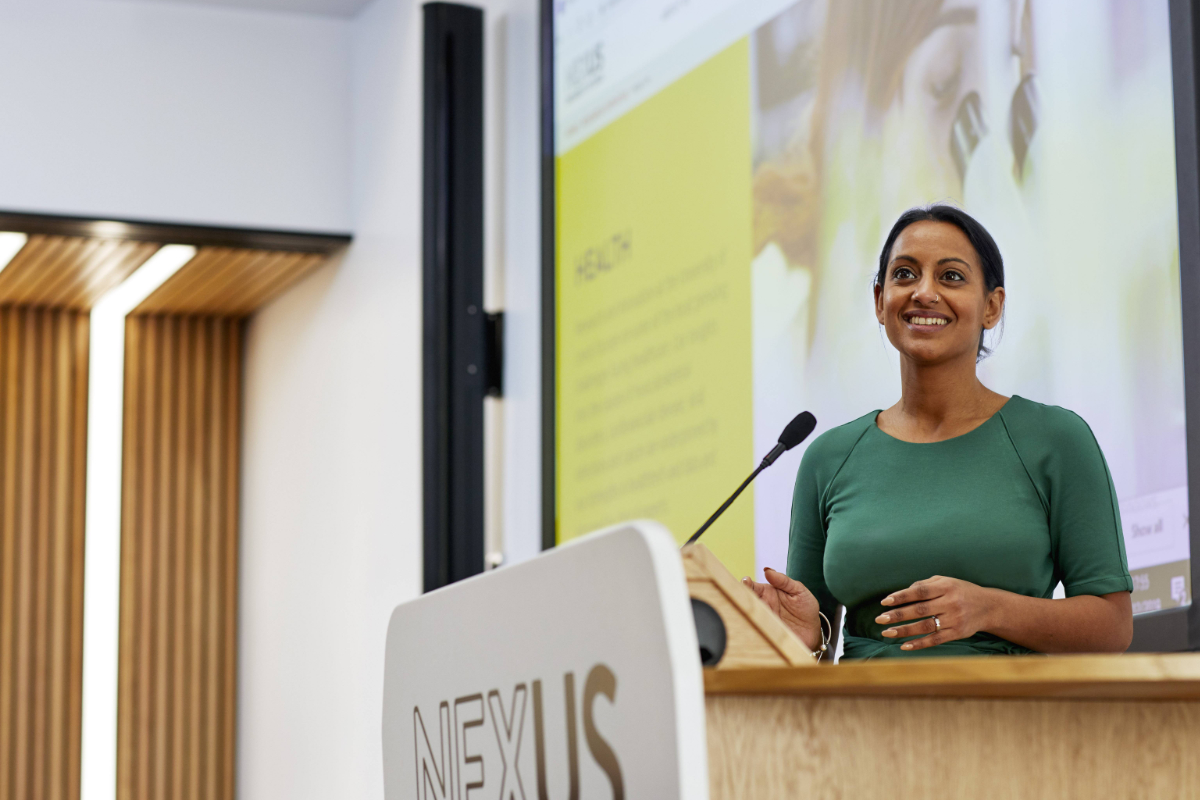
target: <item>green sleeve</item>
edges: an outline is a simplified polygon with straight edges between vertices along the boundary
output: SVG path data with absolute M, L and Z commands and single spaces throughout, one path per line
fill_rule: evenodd
M 1128 569 L 1118 504 L 1112 479 L 1100 447 L 1087 423 L 1076 414 L 1057 407 L 1040 405 L 1036 429 L 1027 431 L 1023 443 L 1013 439 L 1047 507 L 1052 550 L 1057 576 L 1063 583 L 1067 596 L 1095 595 L 1132 590 L 1132 582 Z
M 817 598 L 822 612 L 832 621 L 838 606 L 825 581 L 823 563 L 826 539 L 826 529 L 821 497 L 823 488 L 819 479 L 823 448 L 819 439 L 804 454 L 797 476 L 792 502 L 787 565 L 787 575 L 805 585 Z

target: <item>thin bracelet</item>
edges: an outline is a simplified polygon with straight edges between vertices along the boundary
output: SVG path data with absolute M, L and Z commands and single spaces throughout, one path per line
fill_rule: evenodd
M 832 627 L 827 618 L 822 612 L 818 611 L 821 622 L 821 630 L 822 642 L 819 648 L 810 654 L 819 662 L 828 649 L 828 645 L 832 634 Z M 827 626 L 829 630 L 828 635 L 826 631 Z

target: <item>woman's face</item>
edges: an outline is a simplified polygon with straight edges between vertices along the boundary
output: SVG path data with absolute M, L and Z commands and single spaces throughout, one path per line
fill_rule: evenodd
M 977 253 L 963 232 L 954 225 L 935 221 L 920 221 L 905 228 L 895 242 L 891 251 L 883 285 L 875 288 L 876 312 L 879 323 L 885 327 L 888 338 L 901 354 L 919 364 L 937 364 L 961 358 L 975 361 L 982 329 L 991 329 L 998 323 L 1003 309 L 1004 289 L 999 287 L 989 293 Z

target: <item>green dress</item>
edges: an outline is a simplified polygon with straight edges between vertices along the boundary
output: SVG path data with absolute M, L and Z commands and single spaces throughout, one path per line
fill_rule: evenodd
M 910 639 L 884 639 L 874 618 L 884 610 L 880 602 L 887 594 L 938 574 L 1033 597 L 1049 598 L 1061 580 L 1068 596 L 1132 591 L 1115 491 L 1102 453 L 1088 425 L 1073 412 L 1013 396 L 992 418 L 966 434 L 937 443 L 907 443 L 883 433 L 875 423 L 879 410 L 820 435 L 805 452 L 794 489 L 787 573 L 810 589 L 831 621 L 838 603 L 846 607 L 844 657 L 854 659 L 893 657 L 1031 653 L 1028 649 L 987 633 L 925 649 L 902 651 L 899 646 Z

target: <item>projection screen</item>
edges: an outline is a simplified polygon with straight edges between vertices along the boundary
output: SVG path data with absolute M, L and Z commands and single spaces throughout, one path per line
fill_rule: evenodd
M 1104 451 L 1117 489 L 1138 614 L 1187 606 L 1192 592 L 1171 28 L 1166 0 L 941 2 L 932 0 L 553 0 L 546 31 L 546 290 L 547 545 L 623 520 L 642 517 L 661 520 L 682 542 L 745 477 L 795 412 L 811 409 L 823 431 L 895 402 L 899 395 L 899 362 L 874 317 L 871 286 L 881 244 L 894 219 L 908 207 L 936 202 L 957 203 L 989 227 L 1005 256 L 1008 298 L 1005 320 L 978 372 L 990 389 L 1072 409 L 1088 421 Z M 706 536 L 709 547 L 738 575 L 785 564 L 791 493 L 803 445 L 762 475 Z

